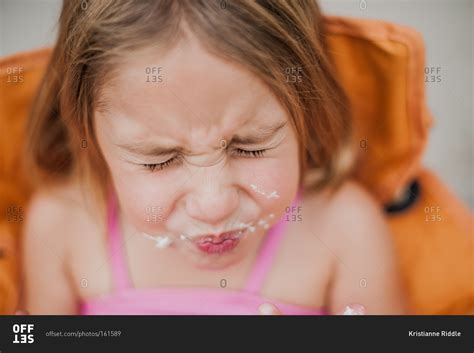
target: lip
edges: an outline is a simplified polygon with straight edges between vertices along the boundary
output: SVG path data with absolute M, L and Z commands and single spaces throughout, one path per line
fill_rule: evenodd
M 242 236 L 246 231 L 245 229 L 239 229 L 231 231 L 224 232 L 217 235 L 213 234 L 207 234 L 196 237 L 192 239 L 193 242 L 199 250 L 205 253 L 210 254 L 222 254 L 230 251 L 234 249 L 239 243 Z

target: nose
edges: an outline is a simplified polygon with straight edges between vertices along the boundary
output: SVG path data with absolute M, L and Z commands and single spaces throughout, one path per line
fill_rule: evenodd
M 204 179 L 198 180 L 194 186 L 194 190 L 188 194 L 185 204 L 186 211 L 191 218 L 208 225 L 225 228 L 225 223 L 229 221 L 235 221 L 231 218 L 234 216 L 239 204 L 239 197 L 237 189 L 232 185 L 221 180 L 226 179 L 223 174 L 210 178 L 207 174 Z

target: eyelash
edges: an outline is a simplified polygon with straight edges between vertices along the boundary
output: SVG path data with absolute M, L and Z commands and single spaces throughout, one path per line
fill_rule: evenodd
M 241 156 L 253 158 L 260 158 L 264 157 L 265 153 L 268 150 L 266 149 L 257 150 L 253 151 L 249 151 L 241 149 L 237 149 L 233 150 L 236 151 L 239 156 Z
M 169 160 L 162 163 L 148 164 L 142 164 L 143 167 L 148 170 L 154 172 L 156 169 L 161 170 L 179 161 L 181 157 L 174 157 Z M 265 153 L 268 150 L 266 149 L 251 151 L 249 151 L 241 149 L 235 149 L 235 150 L 239 156 L 242 156 L 252 158 L 260 158 L 264 157 Z
M 165 168 L 178 161 L 179 157 L 173 157 L 173 158 L 169 160 L 162 163 L 150 164 L 142 164 L 142 166 L 146 167 L 144 168 L 153 172 L 155 169 L 162 170 Z

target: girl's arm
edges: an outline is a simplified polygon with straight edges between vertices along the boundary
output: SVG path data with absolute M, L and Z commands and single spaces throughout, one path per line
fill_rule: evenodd
M 23 290 L 23 299 L 26 310 L 31 314 L 76 314 L 77 312 L 74 292 L 71 286 L 65 269 L 66 251 L 66 242 L 68 234 L 68 219 L 64 202 L 57 197 L 46 193 L 38 193 L 32 200 L 29 205 L 22 236 Z
M 357 303 L 365 305 L 367 315 L 386 315 L 407 314 L 405 295 L 401 287 L 400 279 L 397 269 L 396 256 L 393 244 L 393 239 L 381 208 L 367 191 L 355 183 L 351 183 L 333 205 L 337 218 L 333 225 L 336 231 L 333 235 L 334 242 L 332 246 L 334 250 L 335 271 L 330 289 L 329 308 L 330 313 L 337 314 L 349 303 Z

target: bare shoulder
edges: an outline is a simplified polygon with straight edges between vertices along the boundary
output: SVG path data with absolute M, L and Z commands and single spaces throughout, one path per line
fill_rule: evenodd
M 401 289 L 393 238 L 382 208 L 371 192 L 355 181 L 351 180 L 344 183 L 331 197 L 327 192 L 309 202 L 319 203 L 321 212 L 324 216 L 324 229 L 320 238 L 333 255 L 334 260 L 332 285 L 328 298 L 328 306 L 331 313 L 337 313 L 349 303 L 359 303 L 365 305 L 369 314 L 396 314 L 403 313 L 405 309 L 405 300 Z
M 30 203 L 30 206 L 38 205 L 52 207 L 61 208 L 65 206 L 69 206 L 67 209 L 71 207 L 80 207 L 84 205 L 84 198 L 78 182 L 70 180 L 72 181 L 65 181 L 52 185 L 41 188 L 34 193 Z
M 48 243 L 51 250 L 60 253 L 64 253 L 70 241 L 74 238 L 74 234 L 89 232 L 98 229 L 99 225 L 95 219 L 91 215 L 86 203 L 80 187 L 76 184 L 72 182 L 68 182 L 37 190 L 33 195 L 28 204 L 27 209 L 26 220 L 23 234 L 27 241 L 31 241 L 34 236 L 38 235 L 36 241 L 41 241 L 44 243 Z
M 356 213 L 359 212 L 373 212 L 380 209 L 380 208 L 374 196 L 363 185 L 352 179 L 348 179 L 332 194 L 330 194 L 329 189 L 325 189 L 317 193 L 309 194 L 307 201 L 312 204 L 324 204 L 324 207 L 332 211 L 343 209 L 344 211 L 351 210 Z
M 307 218 L 313 220 L 311 227 L 319 227 L 323 226 L 325 231 L 321 232 L 321 236 L 325 237 L 335 248 L 341 250 L 345 247 L 350 247 L 352 242 L 356 241 L 360 244 L 366 243 L 373 244 L 373 237 L 384 238 L 388 237 L 388 231 L 382 207 L 371 193 L 364 186 L 353 180 L 347 180 L 341 185 L 339 189 L 332 194 L 327 190 L 309 196 L 305 201 L 306 208 L 310 213 L 318 212 Z
M 345 242 L 343 244 L 346 248 L 351 246 L 350 243 L 356 241 L 368 251 L 371 247 L 375 252 L 379 247 L 390 248 L 392 239 L 382 206 L 369 191 L 359 184 L 353 181 L 349 181 L 344 187 L 334 201 L 334 205 L 335 210 L 343 213 L 342 220 L 344 221 L 339 223 L 342 228 L 340 233 Z
M 31 314 L 76 314 L 76 290 L 71 284 L 70 262 L 72 258 L 73 242 L 80 238 L 81 233 L 87 235 L 94 227 L 83 206 L 78 187 L 71 184 L 63 184 L 41 189 L 34 193 L 27 207 L 25 222 L 22 232 L 22 257 L 25 287 L 25 307 Z
M 56 228 L 62 229 L 71 211 L 71 205 L 74 205 L 71 199 L 71 191 L 68 186 L 64 185 L 51 187 L 43 188 L 35 191 L 30 200 L 27 207 L 27 212 L 25 229 L 25 233 L 29 234 L 28 230 L 32 228 L 36 229 L 36 233 L 40 232 L 43 233 L 53 240 L 56 232 L 51 231 Z

